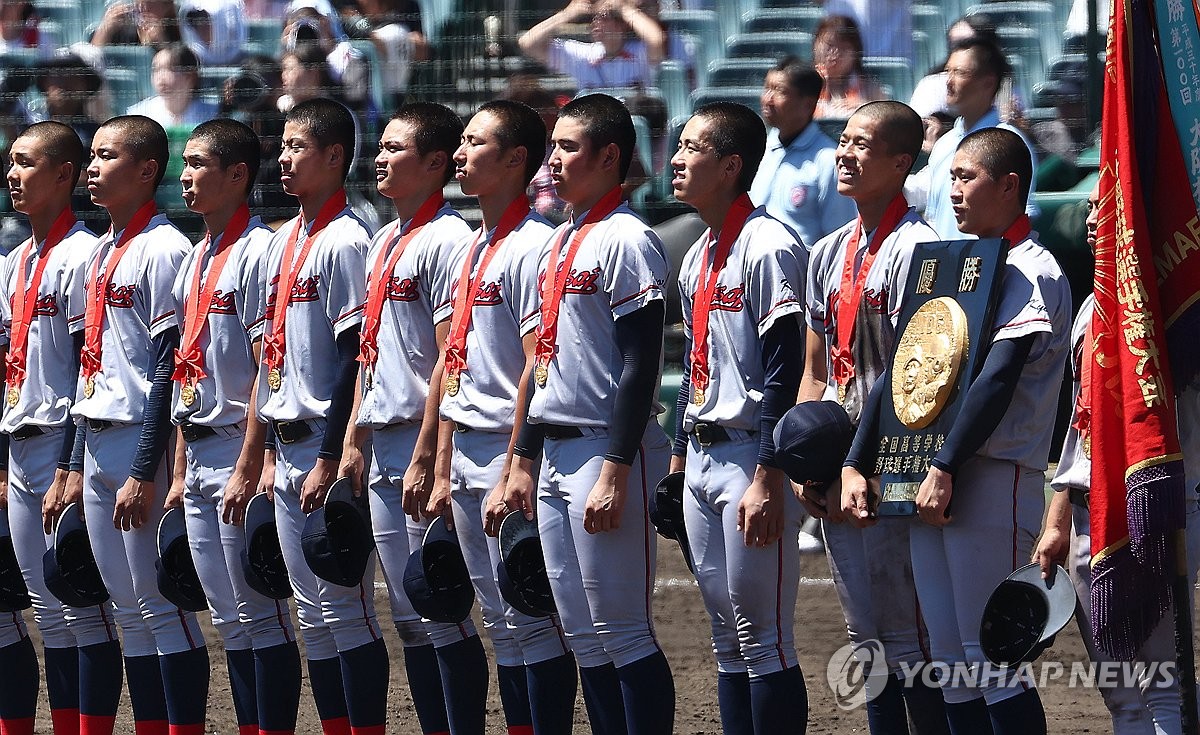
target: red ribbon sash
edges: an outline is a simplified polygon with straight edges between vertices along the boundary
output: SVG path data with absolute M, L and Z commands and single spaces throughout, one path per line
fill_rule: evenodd
M 1032 231 L 1031 221 L 1027 214 L 1021 214 L 1005 231 L 1001 237 L 1008 242 L 1010 249 L 1028 238 Z
M 427 199 L 418 209 L 409 223 L 408 229 L 397 239 L 402 223 L 397 223 L 393 228 L 378 256 L 367 283 L 367 294 L 362 328 L 360 334 L 360 353 L 357 360 L 368 367 L 373 367 L 378 359 L 378 336 L 383 308 L 388 288 L 388 283 L 398 261 L 408 246 L 435 216 L 445 202 L 440 190 Z
M 12 323 L 10 345 L 6 357 L 6 383 L 14 388 L 18 387 L 26 374 L 26 352 L 29 332 L 44 271 L 54 246 L 61 242 L 76 224 L 75 214 L 67 206 L 56 219 L 47 236 L 44 246 L 38 255 L 31 279 L 26 280 L 27 264 L 36 244 L 31 237 L 20 256 L 16 286 L 11 302 Z
M 149 201 L 136 212 L 124 229 L 120 238 L 110 252 L 104 268 L 100 268 L 104 255 L 99 253 L 93 266 L 86 288 L 84 346 L 81 355 L 81 370 L 86 381 L 102 370 L 102 331 L 104 320 L 106 295 L 113 275 L 119 263 L 127 251 L 130 240 L 143 231 L 157 212 L 154 201 Z
M 295 256 L 295 247 L 305 227 L 302 214 L 294 227 L 283 254 L 280 277 L 276 288 L 276 300 L 272 317 L 272 329 L 264 341 L 263 360 L 269 370 L 281 369 L 286 351 L 286 334 L 285 329 L 287 312 L 297 278 L 319 233 L 346 207 L 346 195 L 344 190 L 338 190 L 321 208 L 309 232 L 304 238 L 299 255 Z
M 217 284 L 232 250 L 232 246 L 245 231 L 249 223 L 250 213 L 246 204 L 238 208 L 225 228 L 214 254 L 206 270 L 203 261 L 211 242 L 211 232 L 206 235 L 205 242 L 196 260 L 187 300 L 184 306 L 184 332 L 180 348 L 175 353 L 175 369 L 171 378 L 187 385 L 194 385 L 207 375 L 204 370 L 204 355 L 200 347 L 200 338 L 207 324 Z M 208 275 L 201 288 L 201 276 L 207 270 Z
M 743 194 L 734 201 L 725 217 L 716 240 L 715 254 L 712 247 L 713 241 L 711 230 L 706 234 L 708 242 L 701 264 L 696 289 L 693 295 L 692 318 L 693 346 L 690 354 L 692 387 L 701 397 L 708 386 L 710 379 L 708 339 L 711 304 L 719 275 L 725 265 L 733 244 L 739 236 L 754 207 L 748 195 Z
M 492 259 L 500 250 L 507 237 L 527 215 L 530 209 L 527 198 L 523 195 L 513 201 L 504 212 L 493 233 L 491 240 L 483 246 L 485 250 L 472 279 L 470 274 L 480 242 L 486 233 L 481 230 L 468 249 L 458 283 L 450 329 L 446 343 L 445 371 L 452 380 L 466 368 L 466 337 L 472 321 L 474 303 L 483 284 L 483 277 Z
M 550 253 L 542 290 L 541 317 L 535 349 L 535 362 L 544 372 L 552 359 L 556 346 L 559 311 L 567 279 L 579 247 L 594 225 L 614 211 L 622 202 L 620 187 L 614 187 L 593 206 L 572 237 L 561 264 L 559 258 L 561 246 L 570 229 L 565 229 L 562 235 L 555 240 Z
M 856 273 L 854 267 L 859 243 L 864 233 L 862 219 L 858 219 L 853 235 L 846 245 L 845 257 L 836 305 L 837 317 L 837 326 L 836 342 L 831 349 L 833 378 L 838 386 L 845 387 L 855 375 L 853 348 L 856 321 L 866 281 L 876 256 L 882 244 L 904 217 L 908 209 L 908 204 L 903 195 L 899 193 L 889 204 L 869 243 L 861 264 Z

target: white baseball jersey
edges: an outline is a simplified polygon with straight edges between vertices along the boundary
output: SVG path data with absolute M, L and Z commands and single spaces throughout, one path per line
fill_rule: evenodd
M 896 326 L 903 299 L 914 248 L 919 243 L 941 240 L 936 233 L 911 207 L 890 235 L 881 243 L 866 279 L 855 322 L 853 353 L 856 375 L 848 386 L 844 405 L 853 422 L 857 422 L 868 393 L 878 376 L 885 371 L 896 341 Z M 837 339 L 837 305 L 848 244 L 857 226 L 857 218 L 817 242 L 813 248 L 809 262 L 807 289 L 808 326 L 824 337 L 828 384 L 825 399 L 836 400 L 836 390 L 830 349 Z M 860 237 L 855 262 L 856 274 L 869 246 L 873 231 Z
M 445 395 L 441 403 L 441 416 L 478 430 L 508 432 L 512 429 L 519 382 L 527 361 L 521 339 L 537 326 L 540 303 L 538 269 L 552 233 L 552 226 L 538 213 L 531 211 L 505 239 L 502 252 L 489 263 L 472 308 L 472 321 L 466 336 L 466 366 L 460 376 L 460 388 L 456 396 Z M 473 236 L 459 244 L 451 260 L 454 283 L 450 300 L 435 312 L 435 321 L 451 318 L 454 298 L 465 285 L 457 282 L 466 258 L 475 257 L 471 278 L 475 278 L 483 251 Z
M 317 235 L 305 262 L 298 272 L 286 321 L 286 350 L 282 367 L 283 388 L 272 392 L 267 382 L 265 360 L 260 369 L 257 403 L 260 415 L 268 420 L 283 421 L 324 417 L 329 407 L 337 369 L 337 335 L 360 324 L 364 305 L 366 276 L 366 252 L 372 236 L 368 228 L 347 206 Z M 274 235 L 261 262 L 265 276 L 262 280 L 267 296 L 261 318 L 262 335 L 272 334 L 274 309 L 279 302 L 277 291 L 284 251 L 298 217 L 284 224 Z M 298 241 L 294 253 L 298 256 L 301 245 Z
M 190 407 L 180 399 L 180 382 L 173 381 L 172 417 L 175 423 L 187 422 L 209 426 L 224 426 L 238 424 L 246 420 L 248 403 L 257 369 L 249 331 L 255 326 L 262 291 L 259 262 L 272 236 L 272 231 L 254 216 L 238 239 L 230 246 L 231 250 L 215 288 L 206 327 L 201 331 L 198 344 L 203 354 L 205 376 L 195 384 L 196 398 Z M 197 268 L 201 268 L 205 274 L 201 281 L 201 291 L 206 287 L 214 254 L 223 236 L 218 232 L 212 236 L 206 246 L 204 241 L 194 246 L 183 262 L 173 288 L 176 310 L 173 320 L 183 336 L 185 309 Z
M 111 276 L 106 296 L 101 353 L 102 370 L 94 376 L 94 391 L 90 399 L 84 395 L 82 374 L 78 382 L 72 416 L 121 423 L 141 423 L 156 358 L 153 340 L 175 324 L 175 304 L 172 288 L 180 266 L 192 243 L 160 212 L 154 216 L 144 230 L 129 241 L 128 249 Z M 73 303 L 84 304 L 85 281 L 91 278 L 97 260 L 102 268 L 107 264 L 122 233 L 103 234 L 85 268 L 85 278 L 79 280 L 78 293 L 71 297 Z M 85 325 L 83 309 L 70 315 L 71 333 L 83 330 Z
M 560 306 L 555 354 L 548 366 L 548 385 L 536 389 L 529 411 L 531 422 L 574 426 L 607 427 L 613 415 L 617 385 L 623 370 L 623 359 L 615 339 L 614 321 L 662 297 L 669 268 L 661 241 L 645 222 L 624 203 L 594 226 L 580 246 L 566 282 Z M 564 231 L 573 232 L 586 216 L 586 211 L 560 226 L 552 237 L 559 237 Z M 553 277 L 545 272 L 550 250 L 546 248 L 541 259 L 539 279 Z M 651 416 L 663 412 L 656 398 L 652 403 Z M 566 254 L 567 239 L 559 256 Z
M 387 286 L 377 338 L 379 357 L 373 371 L 371 388 L 367 389 L 365 382 L 357 424 L 377 428 L 397 423 L 418 421 L 422 418 L 431 374 L 439 356 L 440 347 L 435 338 L 435 310 L 449 302 L 454 260 L 452 256 L 460 242 L 470 236 L 470 227 L 449 204 L 444 204 L 434 217 L 409 244 L 387 277 Z M 366 271 L 372 273 L 379 258 L 387 258 L 399 237 L 412 225 L 409 219 L 400 231 L 391 225 L 382 228 L 372 243 Z
M 20 400 L 16 406 L 7 406 L 0 424 L 0 431 L 12 432 L 26 425 L 59 426 L 69 422 L 71 405 L 75 397 L 78 357 L 74 352 L 74 340 L 68 325 L 73 318 L 81 318 L 84 310 L 83 285 L 87 272 L 86 268 L 98 239 L 78 221 L 48 257 L 37 295 L 27 337 L 26 360 L 27 374 L 20 387 Z M 23 245 L 9 256 L 0 267 L 0 312 L 7 344 L 12 325 L 12 298 L 16 288 L 19 270 L 24 264 L 27 285 L 35 266 L 38 251 L 27 251 Z
M 684 430 L 689 432 L 697 422 L 712 422 L 726 427 L 754 431 L 759 430 L 759 413 L 765 380 L 762 363 L 762 337 L 783 317 L 795 318 L 803 312 L 804 275 L 809 255 L 790 230 L 759 206 L 751 214 L 731 248 L 724 267 L 718 275 L 709 313 L 708 361 L 710 380 L 702 407 L 688 401 L 683 421 Z M 709 234 L 707 230 L 688 251 L 681 264 L 678 285 L 681 296 L 685 334 L 692 339 L 693 301 L 706 252 L 717 248 L 708 246 Z
M 1075 488 L 1088 491 L 1091 485 L 1091 461 L 1084 453 L 1079 431 L 1073 426 L 1068 426 L 1056 472 L 1051 482 L 1052 488 L 1057 491 Z M 1077 401 L 1081 389 L 1079 377 L 1082 359 L 1090 359 L 1092 345 L 1084 345 L 1095 308 L 1095 294 L 1088 294 L 1080 308 L 1071 330 L 1071 350 L 1070 358 L 1074 378 L 1072 396 L 1073 401 Z

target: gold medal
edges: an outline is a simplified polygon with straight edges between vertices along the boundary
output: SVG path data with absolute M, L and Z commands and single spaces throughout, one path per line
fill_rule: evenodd
M 197 395 L 195 387 L 186 382 L 181 385 L 180 396 L 184 405 L 190 407 L 195 403 Z
M 847 392 L 847 388 L 845 384 L 839 384 L 837 387 L 837 397 L 838 403 L 844 405 L 846 400 Z
M 85 398 L 90 398 L 93 396 L 95 389 L 95 385 L 94 376 L 88 376 L 85 380 L 84 387 L 84 391 Z
M 366 390 L 371 390 L 373 386 L 373 368 L 369 365 L 364 368 L 363 380 Z
M 701 387 L 695 387 L 693 393 L 693 403 L 697 406 L 701 406 L 704 404 L 706 395 L 705 393 L 705 389 Z
M 267 376 L 267 383 L 270 390 L 277 391 L 282 387 L 282 377 L 281 372 L 278 367 L 269 369 Z
M 450 373 L 446 376 L 445 385 L 445 393 L 452 397 L 457 395 L 460 389 L 460 379 L 458 373 Z
M 1084 456 L 1090 460 L 1091 459 L 1092 451 L 1091 432 L 1090 434 L 1090 430 L 1083 438 L 1083 450 Z
M 546 387 L 548 380 L 548 369 L 546 365 L 539 363 L 535 368 L 534 376 L 536 383 L 539 387 Z
M 11 385 L 7 392 L 7 403 L 9 407 L 14 407 L 19 403 L 20 393 L 17 387 Z

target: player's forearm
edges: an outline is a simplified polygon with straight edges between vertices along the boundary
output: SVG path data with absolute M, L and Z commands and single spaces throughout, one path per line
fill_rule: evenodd
M 568 9 L 564 9 L 535 25 L 519 37 L 518 44 L 523 54 L 543 62 L 547 61 L 549 50 L 549 46 L 555 35 L 561 28 L 572 20 L 572 14 Z
M 544 444 L 544 429 L 542 425 L 531 422 L 527 412 L 524 422 L 516 425 L 515 430 L 517 437 L 513 447 L 514 465 L 522 460 L 531 466 L 533 460 L 541 455 Z M 531 373 L 526 379 L 527 395 L 532 396 L 535 389 L 530 383 L 535 379 Z
M 1069 491 L 1054 492 L 1048 505 L 1044 522 L 1044 529 L 1057 531 L 1065 537 L 1071 532 L 1072 516 Z
M 237 463 L 239 467 L 261 471 L 267 428 L 266 424 L 259 420 L 257 409 L 258 379 L 256 374 L 250 392 L 250 397 L 247 403 L 247 410 L 246 429 Z
M 658 371 L 658 359 L 661 353 L 664 327 L 665 306 L 663 300 L 655 300 L 637 310 L 618 319 L 615 326 L 616 343 L 623 356 L 623 369 L 617 386 L 605 460 L 631 466 L 644 436 L 657 385 Z
M 174 355 L 179 343 L 179 331 L 173 326 L 154 340 L 156 359 L 149 392 L 143 414 L 142 429 L 129 473 L 132 478 L 144 482 L 153 482 L 166 450 L 169 439 L 173 433 L 170 420 L 172 388 L 171 376 L 174 366 Z
M 60 470 L 68 471 L 72 470 L 72 459 L 79 429 L 73 425 L 68 416 L 68 421 L 65 427 L 62 444 L 57 465 Z M 83 346 L 83 331 L 72 334 L 73 342 L 72 354 L 74 371 L 74 380 L 77 381 L 81 362 L 81 354 Z M 82 462 L 82 453 L 79 460 Z
M 790 316 L 785 316 L 778 320 L 768 331 L 763 339 L 762 364 L 764 375 L 764 387 L 759 413 L 760 446 L 758 456 L 759 466 L 775 467 L 774 429 L 781 417 L 795 404 L 805 356 L 801 349 L 801 332 L 799 320 Z
M 656 64 L 663 60 L 666 41 L 666 36 L 661 25 L 633 4 L 622 4 L 620 8 L 621 17 L 634 33 L 646 46 L 648 61 L 652 64 Z
M 826 343 L 824 335 L 819 333 L 810 327 L 805 333 L 805 353 L 802 377 L 801 376 L 797 397 L 797 403 L 815 400 L 821 400 L 828 386 L 828 368 L 825 358 Z
M 684 429 L 684 420 L 691 393 L 691 363 L 690 359 L 691 339 L 686 339 L 684 346 L 683 370 L 676 398 L 676 409 L 673 446 L 672 447 L 672 457 L 686 457 L 688 443 L 688 439 Z
M 356 370 L 357 374 L 354 391 L 354 399 L 346 429 L 345 446 L 361 449 L 370 433 L 370 428 L 358 425 L 358 421 L 363 395 L 361 372 Z
M 355 389 L 357 384 L 358 364 L 356 360 L 359 350 L 359 328 L 355 326 L 344 331 L 337 337 L 338 365 L 329 408 L 327 412 L 325 433 L 317 458 L 333 462 L 337 462 L 341 457 L 351 411 L 355 401 Z
M 531 332 L 523 337 L 523 344 L 526 360 L 518 385 L 514 415 L 514 421 L 501 478 L 501 483 L 506 481 L 511 469 L 514 453 L 514 449 L 519 439 L 520 429 L 525 423 L 533 393 L 530 387 L 530 379 L 533 373 L 536 362 L 535 356 L 536 332 Z
M 878 451 L 879 423 L 883 396 L 883 391 L 888 389 L 890 381 L 890 372 L 885 372 L 876 381 L 869 394 L 861 413 L 858 427 L 849 453 L 842 466 L 853 468 L 866 478 L 876 476 L 875 468 Z
M 431 375 L 420 428 L 415 445 L 412 459 L 412 463 L 425 463 L 435 460 L 442 439 L 441 435 L 444 427 L 440 418 L 440 405 L 444 392 L 445 360 L 445 352 L 442 348 Z M 438 345 L 444 345 L 449 332 L 450 321 L 446 319 L 435 326 L 435 339 Z
M 174 453 L 172 469 L 172 476 L 173 484 L 181 485 L 184 481 L 186 470 L 186 444 L 183 438 L 181 428 L 176 427 L 175 432 Z

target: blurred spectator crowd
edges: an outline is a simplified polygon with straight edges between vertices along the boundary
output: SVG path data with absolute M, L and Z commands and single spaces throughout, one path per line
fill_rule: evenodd
M 1093 0 L 1005 0 L 971 3 L 960 0 L 571 0 L 565 7 L 534 3 L 485 4 L 471 0 L 371 0 L 0 0 L 0 149 L 30 122 L 51 118 L 68 123 L 88 142 L 99 124 L 114 114 L 139 113 L 159 121 L 179 149 L 195 125 L 214 116 L 234 116 L 254 126 L 263 141 L 263 164 L 253 204 L 267 220 L 283 220 L 295 209 L 279 187 L 276 159 L 283 112 L 314 95 L 338 98 L 357 113 L 360 145 L 350 188 L 363 215 L 377 222 L 372 159 L 381 126 L 405 98 L 444 102 L 465 116 L 488 99 L 505 96 L 525 101 L 551 118 L 561 104 L 580 92 L 603 91 L 623 99 L 637 118 L 640 158 L 630 185 L 635 204 L 654 222 L 680 211 L 670 195 L 669 159 L 683 123 L 696 105 L 720 99 L 738 100 L 769 117 L 766 79 L 783 57 L 792 57 L 821 75 L 813 123 L 834 140 L 857 105 L 882 98 L 908 102 L 926 120 L 928 153 L 959 117 L 946 60 L 963 40 L 983 39 L 1001 48 L 1008 64 L 994 102 L 1000 120 L 1023 133 L 1039 155 L 1038 191 L 1085 191 L 1090 188 L 1099 111 L 1099 75 L 1088 77 L 1102 62 L 1108 2 Z M 564 214 L 548 176 L 538 176 L 531 192 L 540 210 L 557 219 Z M 167 172 L 159 204 L 187 224 L 175 170 Z M 22 234 L 15 217 L 1 217 L 0 249 L 10 248 Z M 0 217 L 9 212 L 6 196 L 0 196 Z

